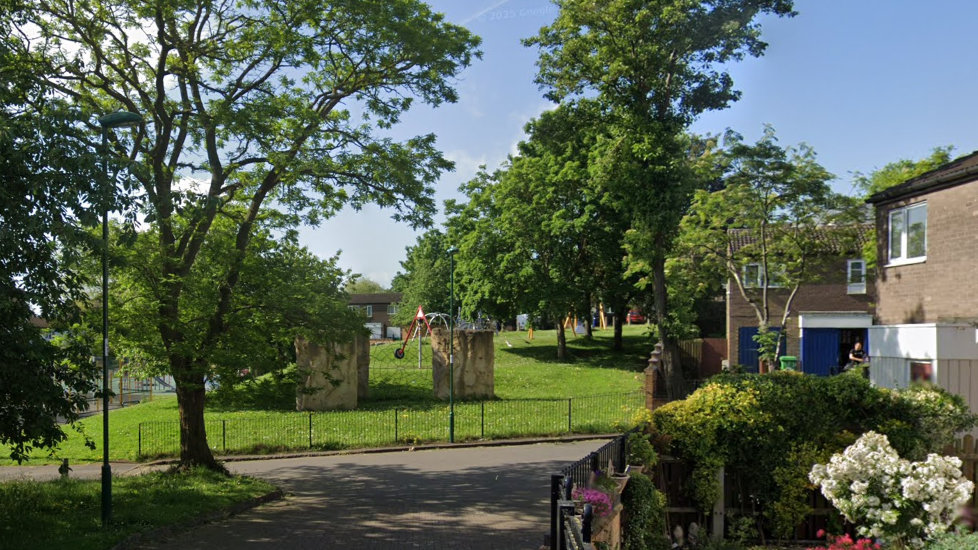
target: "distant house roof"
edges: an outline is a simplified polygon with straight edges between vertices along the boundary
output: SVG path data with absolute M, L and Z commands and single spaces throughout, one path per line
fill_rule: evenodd
M 30 319 L 30 323 L 39 328 L 48 328 L 49 326 L 47 320 L 38 316 L 32 315 Z
M 962 184 L 972 180 L 978 173 L 978 151 L 975 151 L 893 187 L 884 190 L 869 197 L 866 202 L 873 204 L 883 203 Z
M 847 238 L 842 226 L 820 226 L 811 230 L 818 233 L 817 238 L 824 244 L 826 253 L 844 253 L 857 251 L 861 244 L 875 237 L 875 226 L 871 224 L 859 224 L 845 227 L 846 231 L 855 229 L 858 243 L 854 250 Z M 740 249 L 758 242 L 755 232 L 750 229 L 729 229 L 728 233 L 730 237 L 731 251 L 735 252 Z
M 399 303 L 402 298 L 402 293 L 351 293 L 348 304 L 353 305 L 386 304 Z

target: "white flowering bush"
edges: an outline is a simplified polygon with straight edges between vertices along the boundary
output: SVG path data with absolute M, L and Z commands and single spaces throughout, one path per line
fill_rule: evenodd
M 945 533 L 956 518 L 961 506 L 968 501 L 975 485 L 961 476 L 961 461 L 957 458 L 931 454 L 922 462 L 911 462 L 901 458 L 891 446 L 886 436 L 872 432 L 867 432 L 843 452 L 833 456 L 828 464 L 815 464 L 809 476 L 810 480 L 821 487 L 822 493 L 848 520 L 858 525 L 859 533 L 864 536 L 880 538 L 898 547 L 923 548 L 925 540 Z

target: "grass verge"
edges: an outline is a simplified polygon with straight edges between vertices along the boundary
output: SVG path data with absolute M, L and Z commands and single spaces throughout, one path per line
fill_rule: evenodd
M 556 361 L 556 331 L 537 331 L 532 341 L 525 332 L 504 332 L 496 337 L 495 400 L 486 403 L 464 402 L 456 404 L 456 440 L 468 440 L 610 431 L 629 421 L 641 403 L 642 368 L 649 348 L 648 329 L 644 326 L 625 326 L 623 351 L 612 351 L 612 330 L 595 331 L 593 340 L 568 335 L 569 362 Z M 289 377 L 265 376 L 220 395 L 209 395 L 205 417 L 210 446 L 218 453 L 266 453 L 289 449 L 333 449 L 448 440 L 447 404 L 432 397 L 431 370 L 410 368 L 416 362 L 416 348 L 408 345 L 403 370 L 371 369 L 371 397 L 356 410 L 309 414 L 295 412 L 295 384 Z M 176 424 L 148 427 L 152 423 L 173 423 L 179 419 L 175 397 L 158 397 L 153 401 L 110 412 L 110 459 L 135 461 L 148 457 L 172 455 L 176 447 Z M 84 435 L 68 430 L 68 438 L 51 457 L 46 451 L 35 451 L 30 464 L 52 463 L 67 457 L 72 463 L 95 462 L 101 460 L 102 416 L 97 414 L 78 423 Z M 86 435 L 97 445 L 95 450 L 85 447 Z M 0 465 L 12 463 L 4 452 Z M 141 435 L 143 454 L 139 455 Z
M 100 511 L 100 482 L 96 480 L 74 480 L 45 482 L 19 481 L 0 483 L 0 548 L 99 550 L 109 548 L 133 534 L 183 522 L 271 492 L 275 487 L 259 479 L 237 476 L 227 477 L 204 469 L 181 473 L 150 473 L 138 476 L 117 477 L 113 481 L 113 519 L 108 528 L 102 529 Z

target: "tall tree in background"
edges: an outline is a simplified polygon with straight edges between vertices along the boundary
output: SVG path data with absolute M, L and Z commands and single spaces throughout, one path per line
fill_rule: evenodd
M 399 143 L 383 135 L 417 99 L 434 106 L 457 98 L 450 81 L 477 55 L 478 39 L 416 0 L 309 2 L 301 0 L 248 2 L 129 0 L 111 3 L 45 0 L 36 3 L 22 32 L 31 36 L 33 45 L 53 56 L 49 84 L 90 113 L 101 114 L 121 108 L 143 114 L 146 122 L 131 133 L 118 132 L 111 152 L 138 160 L 142 168 L 135 171 L 148 221 L 156 225 L 160 287 L 153 307 L 159 312 L 156 330 L 176 383 L 180 415 L 180 464 L 219 468 L 207 444 L 204 421 L 204 380 L 210 355 L 230 328 L 230 316 L 256 225 L 268 203 L 274 201 L 291 213 L 290 224 L 316 223 L 347 203 L 357 207 L 369 202 L 396 209 L 395 218 L 421 224 L 433 208 L 431 183 L 452 166 L 434 146 L 435 136 L 426 134 Z M 235 224 L 234 250 L 212 279 L 215 287 L 203 325 L 192 322 L 185 291 L 217 216 L 222 213 Z M 180 179 L 192 176 L 203 182 L 201 189 L 187 189 Z M 241 213 L 228 211 L 230 204 L 245 204 Z
M 86 229 L 98 224 L 98 214 L 104 205 L 117 202 L 116 190 L 100 185 L 101 177 L 89 142 L 91 134 L 83 122 L 84 115 L 67 102 L 56 99 L 38 79 L 47 69 L 42 60 L 28 51 L 28 43 L 11 30 L 23 20 L 10 1 L 0 0 L 0 137 L 0 447 L 10 447 L 11 458 L 19 462 L 27 458 L 33 448 L 53 448 L 66 438 L 60 418 L 72 424 L 88 406 L 85 395 L 96 390 L 97 369 L 87 348 L 71 346 L 47 339 L 34 315 L 40 315 L 53 329 L 64 330 L 76 322 L 86 280 L 78 269 L 79 261 L 98 250 L 99 242 L 90 238 Z
M 508 165 L 491 175 L 483 173 L 466 188 L 471 202 L 456 216 L 453 228 L 460 244 L 459 274 L 465 286 L 466 307 L 491 307 L 504 303 L 517 312 L 549 318 L 557 324 L 557 358 L 567 360 L 565 318 L 579 314 L 590 320 L 593 301 L 610 287 L 602 287 L 606 279 L 620 281 L 624 270 L 622 240 L 625 229 L 615 203 L 605 201 L 607 194 L 590 175 L 588 159 L 601 129 L 601 114 L 595 103 L 582 102 L 546 112 L 527 125 L 528 139 L 519 144 L 519 154 L 511 158 Z
M 438 229 L 431 229 L 420 236 L 415 245 L 407 247 L 405 260 L 401 262 L 402 271 L 396 274 L 391 283 L 393 291 L 403 293 L 398 311 L 392 319 L 393 323 L 404 326 L 409 325 L 413 319 L 419 305 L 428 313 L 451 313 L 449 300 L 451 269 L 446 235 Z
M 722 269 L 732 287 L 754 310 L 758 324 L 758 343 L 762 361 L 769 367 L 780 353 L 781 337 L 792 311 L 792 304 L 800 286 L 821 279 L 826 260 L 860 248 L 857 205 L 854 200 L 834 192 L 828 183 L 834 177 L 816 162 L 814 150 L 804 145 L 786 149 L 777 144 L 773 130 L 769 128 L 756 144 L 745 144 L 739 136 L 732 135 L 724 153 L 726 170 L 723 189 L 713 191 L 702 189 L 696 192 L 689 211 L 682 221 L 678 249 L 681 253 Z M 786 293 L 781 318 L 771 318 L 772 292 Z
M 375 294 L 389 292 L 382 285 L 371 279 L 361 276 L 357 276 L 352 279 L 344 286 L 344 290 L 349 293 Z
M 540 47 L 538 81 L 546 90 L 546 97 L 558 102 L 595 96 L 611 114 L 612 133 L 604 145 L 604 160 L 596 165 L 597 173 L 615 183 L 623 204 L 629 206 L 636 238 L 632 252 L 646 258 L 652 274 L 658 336 L 664 347 L 663 363 L 669 397 L 681 397 L 687 392 L 679 365 L 677 344 L 669 329 L 669 312 L 664 267 L 681 219 L 692 192 L 692 179 L 684 159 L 683 132 L 700 113 L 724 108 L 739 97 L 729 74 L 723 70 L 724 65 L 748 56 L 760 56 L 767 45 L 760 39 L 759 15 L 792 16 L 792 0 L 614 0 L 597 5 L 593 0 L 555 0 L 560 10 L 554 23 L 541 29 L 540 34 L 524 43 Z

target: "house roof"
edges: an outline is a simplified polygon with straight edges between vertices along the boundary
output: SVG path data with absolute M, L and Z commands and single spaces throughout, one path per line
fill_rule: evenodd
M 358 305 L 389 304 L 401 302 L 402 297 L 402 293 L 350 293 L 348 303 L 351 305 Z
M 965 183 L 974 179 L 978 174 L 978 150 L 967 155 L 958 158 L 937 168 L 906 181 L 900 184 L 884 190 L 869 197 L 866 202 L 873 204 L 878 204 L 913 196 Z
M 847 233 L 842 231 L 843 226 L 827 225 L 811 229 L 817 233 L 817 239 L 826 245 L 826 253 L 845 253 L 853 251 L 847 237 Z M 752 229 L 728 229 L 730 240 L 731 251 L 735 252 L 740 249 L 758 243 L 756 235 Z M 855 229 L 857 233 L 857 241 L 861 244 L 875 237 L 875 226 L 871 224 L 858 224 L 851 226 L 846 226 L 845 229 Z

